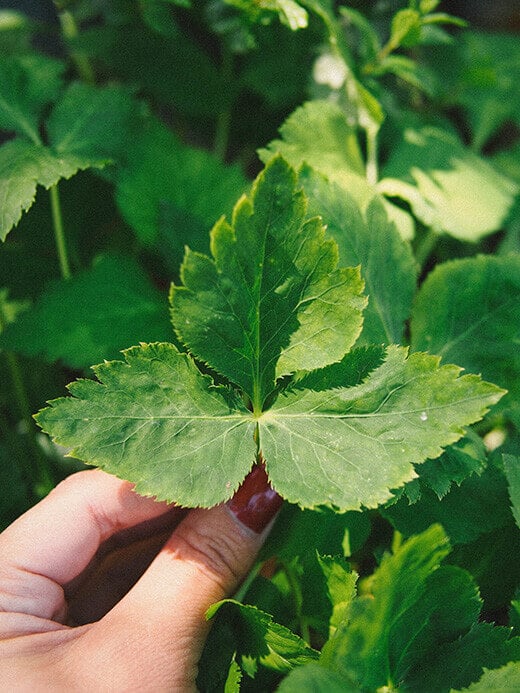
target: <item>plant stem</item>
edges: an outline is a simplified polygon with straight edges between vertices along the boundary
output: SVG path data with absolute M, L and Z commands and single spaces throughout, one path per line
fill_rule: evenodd
M 237 601 L 242 602 L 249 589 L 249 588 L 259 573 L 263 565 L 263 561 L 258 561 L 253 567 L 237 591 L 232 597 Z
M 41 497 L 47 494 L 55 486 L 53 476 L 41 452 L 36 439 L 34 423 L 31 416 L 31 411 L 29 402 L 23 381 L 22 373 L 19 361 L 17 357 L 13 352 L 7 351 L 5 355 L 13 386 L 16 401 L 20 416 L 24 422 L 29 443 L 30 451 L 33 457 L 33 472 L 35 479 L 32 485 L 37 497 Z
M 95 84 L 95 74 L 93 69 L 87 56 L 82 51 L 70 50 L 70 56 L 81 79 L 88 84 Z M 67 9 L 58 10 L 58 15 L 63 36 L 67 42 L 71 41 L 76 38 L 79 34 L 78 28 L 75 20 L 72 14 Z
M 57 183 L 49 189 L 52 216 L 55 239 L 61 272 L 63 279 L 69 279 L 71 275 L 70 265 L 67 252 L 66 241 L 64 230 L 60 199 Z
M 376 185 L 378 181 L 379 173 L 378 169 L 377 148 L 378 128 L 369 127 L 365 128 L 366 136 L 366 176 L 367 182 L 371 185 Z
M 231 126 L 232 106 L 231 98 L 223 109 L 217 114 L 216 125 L 213 149 L 214 154 L 223 162 L 225 159 L 229 142 L 229 138 Z M 223 45 L 222 52 L 222 62 L 221 71 L 224 82 L 231 84 L 233 77 L 233 55 L 227 46 Z
M 4 354 L 13 387 L 14 396 L 19 414 L 25 425 L 27 437 L 32 458 L 32 465 L 24 464 L 24 471 L 30 483 L 31 480 L 34 491 L 39 498 L 45 495 L 54 487 L 54 479 L 38 445 L 34 423 L 31 416 L 31 409 L 25 386 L 19 361 L 15 353 L 6 350 Z M 1 333 L 8 322 L 0 304 L 0 331 Z

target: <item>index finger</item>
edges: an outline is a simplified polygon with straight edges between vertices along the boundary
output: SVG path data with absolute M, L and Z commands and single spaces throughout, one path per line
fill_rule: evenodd
M 47 497 L 17 520 L 0 535 L 0 610 L 29 614 L 48 619 L 56 618 L 64 612 L 65 602 L 63 586 L 80 574 L 90 562 L 103 542 L 118 531 L 157 517 L 172 507 L 140 496 L 134 492 L 131 484 L 98 470 L 89 470 L 72 475 L 59 484 Z

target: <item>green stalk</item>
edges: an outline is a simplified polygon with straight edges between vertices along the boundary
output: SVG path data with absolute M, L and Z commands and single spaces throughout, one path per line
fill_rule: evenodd
M 35 427 L 31 414 L 31 409 L 23 379 L 21 366 L 15 353 L 6 350 L 4 354 L 12 383 L 16 405 L 19 415 L 25 424 L 32 460 L 31 466 L 24 464 L 24 470 L 29 479 L 36 479 L 32 485 L 37 497 L 43 497 L 55 486 L 53 476 L 37 443 Z M 0 333 L 4 328 L 7 322 L 0 307 Z
M 49 190 L 54 233 L 56 245 L 60 266 L 61 274 L 63 279 L 69 279 L 71 275 L 70 265 L 67 251 L 59 193 L 57 182 Z
M 375 186 L 377 184 L 379 176 L 378 165 L 378 155 L 377 150 L 378 128 L 368 126 L 365 128 L 366 136 L 366 178 L 368 183 Z
M 83 52 L 71 50 L 70 56 L 81 79 L 88 84 L 95 84 L 95 74 L 88 58 Z M 67 42 L 74 40 L 79 34 L 78 28 L 75 20 L 70 11 L 58 8 L 58 15 L 63 36 Z

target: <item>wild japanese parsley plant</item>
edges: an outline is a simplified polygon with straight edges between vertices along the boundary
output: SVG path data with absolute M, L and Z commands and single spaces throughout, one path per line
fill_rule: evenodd
M 458 366 L 440 365 L 437 357 L 396 346 L 352 350 L 362 329 L 362 312 L 367 302 L 359 268 L 338 268 L 338 249 L 334 240 L 328 239 L 320 217 L 306 217 L 307 202 L 294 170 L 279 156 L 275 156 L 255 181 L 250 195 L 239 198 L 230 223 L 221 218 L 211 231 L 211 257 L 187 249 L 181 269 L 182 285 L 170 287 L 171 320 L 183 352 L 171 343 L 142 344 L 124 351 L 125 361 L 109 361 L 93 368 L 98 380 L 79 380 L 69 386 L 73 397 L 57 399 L 37 415 L 38 424 L 59 443 L 73 448 L 70 454 L 135 483 L 138 492 L 189 506 L 211 506 L 230 498 L 256 461 L 263 459 L 272 485 L 284 498 L 303 507 L 329 506 L 342 511 L 375 506 L 391 498 L 391 491 L 415 477 L 414 465 L 437 456 L 463 435 L 466 427 L 480 419 L 505 392 L 475 375 L 461 375 Z

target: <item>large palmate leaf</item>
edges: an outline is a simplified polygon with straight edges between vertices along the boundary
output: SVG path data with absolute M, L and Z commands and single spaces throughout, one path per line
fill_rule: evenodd
M 405 199 L 419 219 L 438 233 L 447 233 L 461 240 L 474 242 L 492 232 L 499 230 L 511 207 L 518 189 L 515 183 L 498 172 L 485 160 L 465 147 L 454 134 L 432 127 L 425 127 L 417 129 L 406 129 L 401 142 L 394 150 L 383 171 L 384 178 L 378 188 L 387 195 Z
M 492 692 L 497 693 L 516 693 L 520 688 L 520 662 L 516 661 L 512 661 L 502 667 L 495 669 L 484 669 L 484 673 L 480 679 L 466 688 L 456 693 L 488 693 Z
M 55 282 L 44 291 L 34 306 L 8 328 L 0 338 L 0 346 L 30 356 L 40 356 L 50 361 L 60 360 L 74 368 L 86 368 L 104 358 L 115 358 L 121 349 L 143 341 L 159 341 L 171 338 L 172 330 L 168 319 L 167 304 L 153 286 L 143 271 L 133 259 L 114 256 L 106 256 L 98 259 L 92 268 L 69 279 Z
M 414 354 L 406 359 L 406 348 L 392 346 L 387 349 L 385 361 L 369 375 L 363 383 L 353 387 L 341 388 L 339 382 L 334 389 L 295 390 L 281 395 L 270 409 L 259 418 L 259 440 L 271 481 L 281 495 L 304 506 L 320 504 L 337 506 L 343 509 L 355 509 L 362 505 L 373 507 L 391 497 L 387 489 L 400 486 L 417 475 L 412 464 L 441 455 L 442 447 L 457 441 L 463 433 L 463 427 L 481 418 L 489 407 L 501 397 L 503 391 L 473 375 L 459 376 L 460 370 L 457 366 L 439 367 L 439 359 L 425 354 Z M 284 462 L 288 459 L 292 460 L 290 467 Z
M 184 286 L 171 288 L 172 315 L 177 334 L 192 354 L 180 354 L 172 344 L 141 345 L 125 352 L 125 361 L 107 362 L 93 369 L 101 382 L 79 381 L 70 387 L 75 399 L 58 399 L 37 416 L 41 427 L 62 444 L 73 448 L 72 454 L 136 483 L 139 491 L 189 505 L 211 505 L 229 498 L 260 453 L 264 456 L 269 478 L 280 495 L 305 507 L 325 505 L 347 510 L 374 506 L 390 497 L 390 490 L 415 477 L 414 465 L 441 454 L 444 446 L 453 443 L 501 397 L 503 391 L 473 375 L 460 376 L 457 366 L 440 366 L 438 357 L 415 353 L 407 359 L 407 349 L 398 346 L 362 348 L 346 355 L 361 329 L 362 283 L 358 270 L 337 269 L 337 245 L 325 238 L 320 219 L 305 220 L 305 196 L 296 187 L 296 175 L 281 158 L 275 158 L 256 181 L 251 197 L 243 197 L 235 208 L 232 227 L 221 220 L 214 228 L 211 241 L 213 259 L 188 250 L 181 270 Z M 190 356 L 205 362 L 242 391 L 214 387 L 208 376 L 202 376 Z
M 135 483 L 138 492 L 190 506 L 197 505 L 211 506 L 231 497 L 255 461 L 256 446 L 253 438 L 254 422 L 238 398 L 223 388 L 215 388 L 210 378 L 201 374 L 188 356 L 179 353 L 173 345 L 161 343 L 132 348 L 125 352 L 126 362 L 114 361 L 95 366 L 94 370 L 100 381 L 78 380 L 69 386 L 74 397 L 58 399 L 37 415 L 36 419 L 45 431 L 51 432 L 57 442 L 72 447 L 71 456 L 78 457 Z
M 235 207 L 231 226 L 222 220 L 214 227 L 211 237 L 212 259 L 198 253 L 188 252 L 181 268 L 182 287 L 172 286 L 171 297 L 173 323 L 181 340 L 194 355 L 241 387 L 251 400 L 256 414 L 261 411 L 267 396 L 274 390 L 276 378 L 301 370 L 312 370 L 340 360 L 354 343 L 361 329 L 361 312 L 366 302 L 358 269 L 337 269 L 338 254 L 335 242 L 324 238 L 324 227 L 318 218 L 305 220 L 306 204 L 302 191 L 297 189 L 295 175 L 282 158 L 276 158 L 255 183 L 251 197 L 243 197 Z

